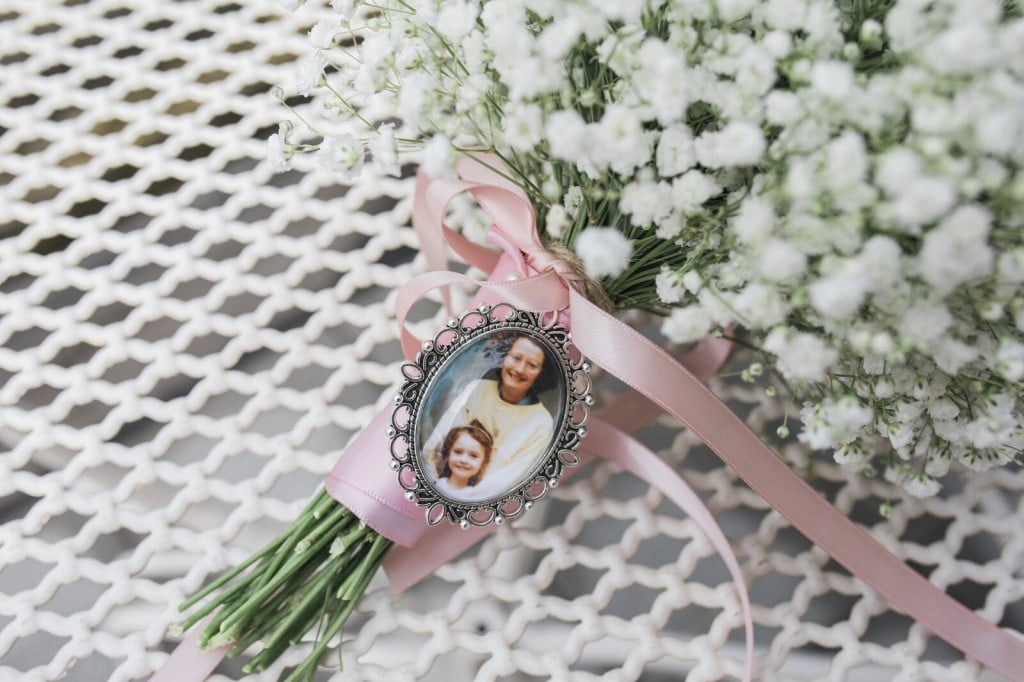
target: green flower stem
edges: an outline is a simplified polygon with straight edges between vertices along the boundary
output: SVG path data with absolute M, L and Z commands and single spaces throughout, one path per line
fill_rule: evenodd
M 294 548 L 299 543 L 294 543 L 292 551 L 288 553 L 286 563 L 273 573 L 266 575 L 263 584 L 229 617 L 220 624 L 219 633 L 234 640 L 241 634 L 245 621 L 261 608 L 262 603 L 270 597 L 290 579 L 308 558 L 314 556 L 318 549 L 332 539 L 330 536 L 323 536 L 322 532 L 341 519 L 352 514 L 346 508 L 335 503 L 336 507 L 325 520 L 321 521 L 316 532 L 310 535 L 320 535 L 311 548 L 305 548 L 295 555 Z M 211 632 L 211 627 L 204 632 Z
M 375 534 L 369 550 L 354 572 L 347 577 L 338 594 L 340 598 L 354 601 L 362 594 L 366 584 L 379 568 L 383 553 L 392 544 L 387 539 Z
M 213 613 L 200 636 L 200 649 L 232 644 L 229 656 L 238 656 L 260 641 L 265 645 L 244 667 L 247 672 L 263 670 L 272 665 L 288 648 L 313 632 L 316 643 L 311 653 L 292 673 L 289 679 L 312 680 L 324 652 L 332 639 L 339 634 L 382 562 L 384 554 L 392 543 L 368 527 L 347 509 L 321 490 L 289 528 L 238 567 L 228 572 L 185 602 L 180 608 L 187 609 L 212 594 L 216 595 L 189 616 L 180 629 L 185 630 Z
M 241 654 L 251 646 L 261 640 L 265 639 L 278 629 L 281 623 L 282 614 L 290 613 L 291 609 L 289 605 L 294 603 L 298 594 L 291 593 L 287 588 L 278 591 L 264 607 L 258 610 L 256 615 L 246 624 L 246 634 L 239 638 L 229 653 L 229 657 L 235 657 Z M 310 561 L 297 572 L 292 579 L 296 585 L 305 585 L 307 580 L 314 574 L 319 565 L 316 561 Z
M 186 631 L 209 614 L 220 605 L 229 603 L 237 597 L 248 590 L 251 582 L 256 577 L 250 574 L 224 592 L 215 600 L 209 602 L 182 623 L 179 627 L 182 631 Z M 206 644 L 202 637 L 200 640 L 201 644 Z M 213 621 L 207 625 L 214 625 Z M 221 622 L 217 619 L 217 623 Z
M 264 573 L 267 580 L 276 574 L 280 567 L 291 555 L 295 547 L 309 530 L 332 505 L 337 503 L 327 494 L 326 490 L 321 490 L 314 499 L 313 503 L 307 507 L 307 509 L 296 521 L 282 537 L 287 536 L 288 540 L 285 544 L 283 551 L 279 551 L 269 571 Z
M 331 616 L 327 626 L 308 657 L 286 678 L 285 682 L 311 682 L 321 659 L 329 644 L 341 631 L 358 602 L 358 597 L 364 593 L 367 586 L 379 567 L 385 552 L 391 545 L 391 541 L 378 535 L 371 542 L 356 574 L 349 576 L 353 581 L 348 591 L 355 597 L 344 599 L 344 606 Z
M 290 542 L 280 542 L 277 555 L 266 556 L 263 562 L 233 586 L 204 608 L 203 612 L 207 613 L 219 605 L 224 606 L 205 627 L 199 641 L 201 647 L 209 646 L 214 642 L 222 643 L 234 640 L 226 621 L 253 616 L 252 608 L 244 609 L 253 594 L 265 586 L 267 582 L 276 576 L 281 576 L 283 568 L 279 560 L 282 554 L 287 558 L 294 556 L 294 547 L 306 533 L 311 525 L 316 522 L 314 516 L 323 504 L 316 504 L 310 506 L 291 528 L 283 534 L 280 539 L 290 538 Z
M 179 605 L 179 611 L 184 611 L 190 608 L 195 604 L 236 577 L 252 565 L 278 549 L 284 540 L 283 536 L 279 536 L 251 556 L 244 562 L 228 572 Z
M 284 649 L 290 642 L 295 624 L 308 623 L 311 608 L 315 610 L 316 606 L 323 601 L 325 595 L 330 595 L 328 587 L 330 582 L 337 579 L 334 569 L 330 562 L 307 583 L 304 584 L 304 594 L 299 602 L 286 610 L 287 615 L 273 631 L 265 643 L 265 650 L 273 650 L 280 644 L 284 644 Z M 300 629 L 299 636 L 309 629 L 305 627 Z
M 361 522 L 358 527 L 336 540 L 332 545 L 330 551 L 332 555 L 342 555 L 357 544 L 360 539 L 375 533 Z

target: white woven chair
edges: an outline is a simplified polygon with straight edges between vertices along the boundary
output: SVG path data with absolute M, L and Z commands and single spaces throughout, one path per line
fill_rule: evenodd
M 346 188 L 326 174 L 275 171 L 263 163 L 265 139 L 289 113 L 271 94 L 276 84 L 289 91 L 308 27 L 324 9 L 291 14 L 265 1 L 7 0 L 0 9 L 0 540 L 0 679 L 143 679 L 159 667 L 177 640 L 167 634 L 182 599 L 287 525 L 318 485 L 347 439 L 367 422 L 399 374 L 400 353 L 391 312 L 394 288 L 422 268 L 409 222 L 410 181 L 368 177 Z M 400 597 L 388 593 L 383 577 L 373 584 L 346 636 L 343 673 L 326 667 L 322 676 L 346 680 L 711 680 L 735 678 L 741 669 L 742 629 L 736 597 L 718 558 L 689 521 L 637 481 L 602 464 L 558 491 L 532 514 Z M 996 680 L 897 613 L 800 536 L 684 431 L 665 420 L 641 433 L 703 496 L 734 542 L 755 600 L 759 680 Z M 881 541 L 990 620 L 1024 631 L 1024 473 L 1010 469 L 974 475 L 936 500 L 900 502 L 889 521 L 876 511 L 893 493 L 885 484 L 852 477 L 789 442 L 783 453 Z M 785 415 L 761 388 L 725 378 L 713 384 L 759 430 L 771 434 Z M 303 655 L 300 646 L 256 679 L 272 680 Z M 216 674 L 240 678 L 240 663 L 228 661 Z

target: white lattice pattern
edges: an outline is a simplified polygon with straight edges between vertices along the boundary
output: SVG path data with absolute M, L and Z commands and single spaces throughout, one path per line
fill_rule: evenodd
M 0 591 L 0 679 L 142 679 L 159 667 L 177 639 L 167 634 L 181 599 L 283 528 L 313 492 L 348 438 L 369 420 L 398 375 L 400 353 L 391 311 L 394 288 L 420 269 L 409 221 L 410 181 L 369 177 L 350 189 L 319 173 L 275 172 L 262 162 L 265 139 L 288 112 L 271 96 L 274 84 L 289 90 L 315 10 L 293 15 L 265 1 L 8 0 L 0 10 Z M 718 680 L 739 675 L 742 631 L 736 597 L 720 562 L 692 524 L 637 481 L 602 464 L 561 489 L 520 525 L 502 531 L 404 596 L 390 595 L 381 577 L 365 600 L 344 646 L 344 673 L 326 667 L 324 676 L 347 680 Z M 664 421 L 641 432 L 704 497 L 733 539 L 753 593 L 761 680 L 967 680 L 985 674 L 912 624 L 802 539 L 685 432 Z M 900 503 L 888 522 L 876 510 L 893 492 L 879 482 L 852 479 L 789 443 L 784 454 L 874 535 L 968 605 L 1009 628 L 1024 632 L 1024 473 L 1007 470 L 978 474 L 933 501 Z M 714 385 L 762 432 L 773 433 L 784 416 L 762 389 L 726 379 Z M 258 679 L 274 679 L 303 652 L 294 651 Z M 240 663 L 228 661 L 217 674 L 240 678 Z

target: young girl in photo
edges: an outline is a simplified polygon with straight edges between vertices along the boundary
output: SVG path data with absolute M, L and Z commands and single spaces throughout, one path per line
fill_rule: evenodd
M 481 481 L 491 461 L 493 452 L 493 439 L 487 430 L 482 427 L 478 421 L 473 420 L 470 424 L 451 428 L 446 435 L 438 453 L 436 464 L 439 491 L 445 493 L 454 492 L 456 497 L 462 497 L 459 492 L 476 485 Z

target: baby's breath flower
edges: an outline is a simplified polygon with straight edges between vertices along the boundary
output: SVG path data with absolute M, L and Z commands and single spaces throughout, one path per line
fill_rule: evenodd
M 398 177 L 400 173 L 398 150 L 394 132 L 395 126 L 391 123 L 382 124 L 377 130 L 377 134 L 371 139 L 368 145 L 369 150 L 372 155 L 372 163 L 384 174 Z
M 573 162 L 581 161 L 586 157 L 586 153 L 589 143 L 589 131 L 586 123 L 578 112 L 571 110 L 561 110 L 553 113 L 547 119 L 545 131 L 545 138 L 549 145 L 551 154 L 558 159 Z
M 805 114 L 800 96 L 788 90 L 773 90 L 767 95 L 765 103 L 767 121 L 773 124 L 782 126 L 797 123 Z
M 423 170 L 430 178 L 455 178 L 455 171 L 456 155 L 450 140 L 445 135 L 435 135 L 424 148 L 423 159 Z
M 991 216 L 988 211 L 977 205 L 967 205 L 959 208 L 942 220 L 938 226 L 926 234 L 920 254 L 922 277 L 941 294 L 947 294 L 963 283 L 988 275 L 992 271 L 994 255 L 986 240 L 990 230 Z
M 1007 338 L 1001 340 L 995 359 L 995 371 L 1009 382 L 1019 382 L 1024 376 L 1024 344 L 1014 340 Z
M 543 139 L 543 116 L 539 107 L 532 104 L 521 104 L 519 105 L 510 105 L 507 115 L 504 133 L 506 142 L 514 149 L 529 150 Z
M 703 280 L 698 272 L 691 270 L 685 273 L 681 279 L 684 288 L 692 294 L 697 294 L 703 287 Z
M 935 420 L 944 421 L 956 418 L 960 412 L 959 407 L 950 399 L 946 397 L 942 397 L 931 402 L 928 407 L 929 415 Z
M 621 210 L 629 216 L 631 224 L 642 227 L 660 222 L 668 217 L 671 211 L 674 192 L 672 186 L 665 182 L 658 182 L 637 180 L 628 184 L 623 190 L 620 205 Z
M 815 63 L 812 67 L 810 77 L 812 89 L 827 100 L 840 101 L 849 95 L 854 85 L 854 73 L 850 64 L 832 60 L 826 60 Z
M 804 381 L 821 381 L 825 379 L 827 369 L 838 360 L 838 353 L 819 337 L 806 332 L 794 332 L 781 328 L 775 328 L 765 339 L 763 348 L 777 357 L 781 373 L 791 380 Z
M 688 343 L 696 341 L 706 336 L 712 323 L 711 317 L 703 308 L 696 306 L 674 309 L 664 321 L 661 326 L 661 332 L 671 341 L 677 343 Z
M 828 269 L 828 273 L 811 284 L 808 288 L 809 300 L 817 312 L 826 317 L 845 319 L 853 315 L 861 305 L 867 292 L 868 282 L 858 261 L 850 259 Z
M 283 172 L 289 168 L 288 163 L 289 150 L 287 149 L 280 133 L 274 133 L 267 138 L 267 155 L 266 160 L 269 166 L 276 172 Z
M 663 303 L 671 305 L 682 301 L 685 291 L 677 274 L 670 269 L 667 265 L 663 265 L 655 280 L 655 285 L 659 300 Z
M 782 282 L 796 278 L 805 271 L 807 264 L 807 256 L 793 243 L 783 239 L 772 238 L 764 240 L 762 244 L 753 267 L 756 273 L 766 280 L 776 282 Z
M 644 131 L 641 118 L 634 109 L 620 104 L 612 104 L 607 107 L 601 120 L 591 128 L 593 135 L 587 157 L 600 166 L 604 166 L 621 175 L 627 175 L 646 164 L 650 157 L 648 142 L 650 135 Z
M 610 227 L 589 227 L 580 234 L 575 245 L 576 251 L 583 263 L 588 276 L 594 278 L 612 277 L 621 273 L 628 266 L 633 248 L 632 243 L 619 231 Z
M 365 157 L 365 146 L 351 134 L 326 136 L 320 146 L 317 156 L 317 161 L 320 168 L 327 171 L 339 174 L 341 180 L 346 180 L 356 177 L 362 169 Z
M 759 283 L 754 283 L 745 287 L 739 292 L 731 296 L 732 304 L 744 324 L 759 328 L 769 328 L 784 321 L 788 308 L 778 289 L 770 285 Z
M 563 199 L 563 203 L 567 213 L 570 218 L 575 218 L 580 207 L 584 200 L 583 192 L 579 186 L 572 186 L 567 190 Z
M 350 19 L 355 8 L 355 0 L 331 0 L 332 9 L 342 22 L 347 23 L 349 19 Z
M 937 340 L 932 346 L 932 358 L 939 369 L 950 375 L 955 375 L 978 357 L 977 349 L 954 338 L 944 337 Z
M 445 3 L 439 11 L 436 20 L 436 27 L 439 33 L 452 43 L 456 44 L 464 38 L 473 30 L 477 16 L 474 3 L 458 1 Z
M 300 94 L 307 96 L 317 87 L 321 84 L 324 72 L 327 62 L 325 57 L 321 51 L 317 50 L 311 54 L 306 56 L 299 60 L 296 69 L 296 88 Z
M 750 122 L 732 122 L 720 131 L 702 134 L 695 142 L 696 155 L 699 162 L 709 168 L 716 168 L 754 165 L 760 161 L 766 147 L 766 142 L 760 129 Z
M 947 307 L 940 303 L 932 301 L 919 301 L 909 308 L 898 323 L 898 328 L 901 338 L 913 345 L 921 348 L 930 349 L 932 343 L 941 337 L 953 322 L 953 318 Z
M 873 388 L 873 392 L 876 397 L 884 400 L 893 397 L 895 394 L 895 390 L 893 382 L 887 378 L 883 377 L 876 381 Z
M 309 33 L 309 43 L 316 48 L 323 50 L 329 49 L 333 44 L 335 35 L 340 31 L 339 26 L 334 21 L 318 21 L 312 28 Z
M 663 177 L 672 177 L 688 170 L 694 166 L 696 162 L 692 133 L 688 127 L 680 123 L 666 128 L 662 131 L 658 141 L 655 161 L 659 175 Z
M 931 497 L 938 493 L 942 486 L 935 479 L 923 474 L 910 477 L 903 484 L 904 489 L 913 496 L 921 498 Z
M 771 202 L 760 196 L 753 195 L 743 202 L 737 215 L 730 221 L 730 225 L 735 232 L 738 239 L 744 243 L 756 243 L 762 241 L 771 234 L 776 222 L 776 217 Z
M 555 204 L 547 212 L 545 223 L 546 232 L 552 239 L 559 239 L 565 231 L 570 225 L 569 218 L 564 207 L 559 204 Z
M 675 209 L 684 214 L 691 214 L 699 210 L 702 205 L 721 191 L 721 187 L 709 176 L 696 170 L 692 170 L 673 181 L 671 188 L 671 203 Z

